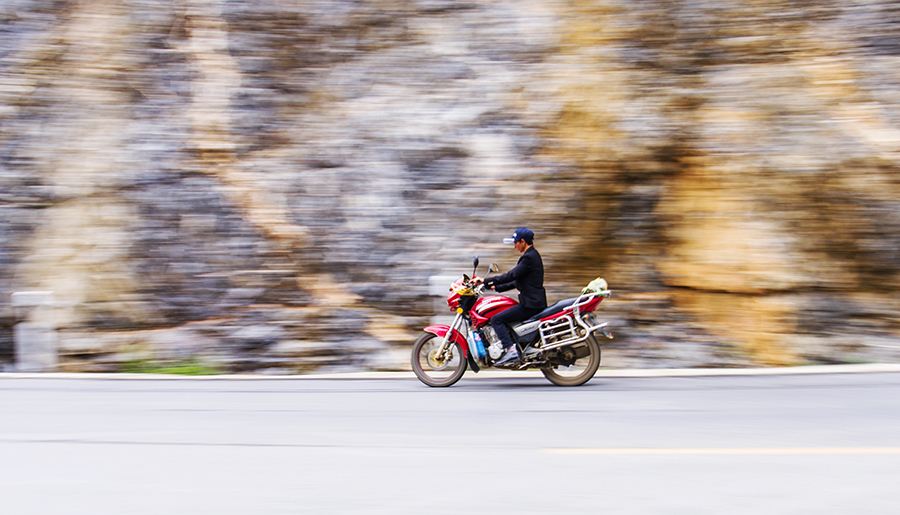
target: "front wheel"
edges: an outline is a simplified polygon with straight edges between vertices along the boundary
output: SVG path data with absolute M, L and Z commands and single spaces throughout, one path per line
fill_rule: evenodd
M 413 346 L 411 360 L 412 369 L 419 380 L 429 386 L 436 387 L 445 387 L 453 385 L 462 377 L 466 370 L 467 364 L 463 350 L 458 342 L 448 342 L 443 358 L 436 355 L 443 338 L 431 333 L 426 332 L 417 339 Z
M 541 369 L 544 376 L 552 383 L 559 386 L 579 386 L 584 384 L 592 378 L 598 369 L 601 361 L 600 346 L 592 334 L 582 345 L 576 348 L 565 347 L 557 351 L 560 361 Z

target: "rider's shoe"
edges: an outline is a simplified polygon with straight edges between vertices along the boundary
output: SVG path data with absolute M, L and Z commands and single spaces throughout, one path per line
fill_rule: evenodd
M 503 365 L 508 364 L 512 362 L 519 362 L 519 354 L 516 347 L 512 346 L 513 347 L 508 348 L 505 355 L 501 359 L 494 363 L 494 365 Z

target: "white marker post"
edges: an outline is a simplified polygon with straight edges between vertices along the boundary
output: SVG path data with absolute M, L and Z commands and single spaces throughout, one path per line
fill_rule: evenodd
M 430 323 L 434 325 L 440 324 L 444 325 L 448 325 L 453 321 L 455 314 L 450 311 L 448 306 L 446 300 L 450 292 L 450 285 L 462 276 L 462 273 L 455 275 L 435 275 L 429 277 L 429 295 L 435 297 L 434 307 L 436 313 L 431 318 Z
M 53 308 L 53 292 L 43 291 L 34 291 L 30 292 L 16 292 L 12 294 L 12 304 L 15 309 L 17 322 L 14 328 L 14 334 L 16 361 L 16 371 L 21 372 L 47 372 L 54 371 L 58 363 L 58 343 Z

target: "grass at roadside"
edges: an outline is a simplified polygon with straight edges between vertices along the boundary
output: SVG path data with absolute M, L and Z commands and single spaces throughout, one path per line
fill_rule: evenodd
M 185 375 L 188 376 L 217 375 L 223 373 L 220 369 L 212 365 L 207 364 L 193 358 L 172 362 L 163 362 L 148 360 L 134 360 L 123 363 L 122 372 L 131 373 L 160 374 Z

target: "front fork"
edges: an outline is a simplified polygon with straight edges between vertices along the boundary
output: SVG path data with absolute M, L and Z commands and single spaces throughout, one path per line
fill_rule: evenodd
M 458 313 L 444 336 L 440 345 L 437 350 L 435 357 L 436 359 L 441 361 L 445 360 L 445 354 L 449 343 L 457 327 L 461 322 L 463 318 L 462 313 Z

